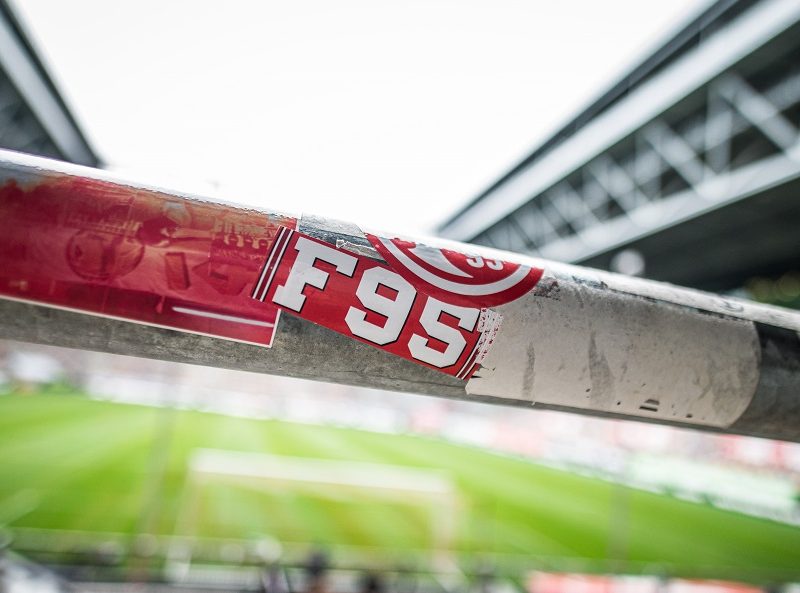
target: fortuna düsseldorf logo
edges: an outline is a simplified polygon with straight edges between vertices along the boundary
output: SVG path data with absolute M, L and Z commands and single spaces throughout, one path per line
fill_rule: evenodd
M 389 239 L 367 234 L 368 239 L 393 270 L 398 273 L 422 292 L 462 306 L 485 307 L 500 305 L 516 299 L 529 291 L 537 284 L 543 273 L 541 269 L 496 259 L 488 259 L 480 256 L 464 254 L 453 250 L 441 249 L 397 238 Z

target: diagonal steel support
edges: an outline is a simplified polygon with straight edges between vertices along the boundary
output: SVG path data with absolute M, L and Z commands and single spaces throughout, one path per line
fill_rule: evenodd
M 713 172 L 704 164 L 690 144 L 677 134 L 664 122 L 658 120 L 648 125 L 642 132 L 643 136 L 650 144 L 686 181 L 693 190 L 703 197 L 708 198 L 699 187 L 703 180 L 713 176 Z
M 601 155 L 589 165 L 588 169 L 597 181 L 620 206 L 626 215 L 649 201 L 647 197 L 642 193 L 632 175 L 617 163 L 608 155 Z
M 783 116 L 779 108 L 766 97 L 754 89 L 740 76 L 730 74 L 720 85 L 719 90 L 722 95 L 726 97 L 737 110 L 783 151 L 788 151 L 797 144 L 799 136 L 797 127 Z

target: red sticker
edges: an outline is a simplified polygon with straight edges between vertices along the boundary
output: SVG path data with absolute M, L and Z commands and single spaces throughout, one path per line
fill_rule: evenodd
M 488 351 L 499 326 L 501 316 L 491 310 L 462 306 L 418 292 L 405 278 L 375 260 L 347 251 L 285 227 L 278 234 L 251 292 L 252 298 L 275 305 L 298 316 L 391 353 L 463 379 L 469 378 L 476 370 Z
M 389 264 L 392 269 L 421 291 L 447 301 L 466 306 L 479 307 L 497 306 L 514 300 L 530 291 L 541 278 L 544 270 L 501 260 L 469 255 L 452 250 L 436 248 L 402 239 L 386 239 L 367 233 L 368 238 L 374 247 Z
M 46 305 L 267 346 L 271 345 L 278 316 L 278 308 L 260 306 L 249 298 L 248 290 L 280 225 L 264 215 L 254 214 L 231 206 L 181 199 L 154 192 L 95 180 L 67 176 L 50 178 L 21 187 L 11 180 L 0 186 L 0 296 Z M 284 224 L 292 224 L 290 219 L 279 219 Z

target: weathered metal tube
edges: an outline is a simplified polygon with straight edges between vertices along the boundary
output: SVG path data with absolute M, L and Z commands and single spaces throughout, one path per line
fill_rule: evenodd
M 662 284 L 468 245 L 416 240 L 362 229 L 354 225 L 308 216 L 295 217 L 146 187 L 113 178 L 104 172 L 8 152 L 0 152 L 0 337 L 11 339 L 439 396 L 545 408 L 800 441 L 800 315 L 795 312 Z

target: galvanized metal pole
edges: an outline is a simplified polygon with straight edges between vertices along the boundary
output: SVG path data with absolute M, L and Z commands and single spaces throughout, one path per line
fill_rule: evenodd
M 297 217 L 177 194 L 116 179 L 103 172 L 8 152 L 0 152 L 0 334 L 3 338 L 432 395 L 573 412 L 800 441 L 800 314 L 663 284 L 466 245 L 416 240 L 362 229 L 354 225 L 308 216 Z

